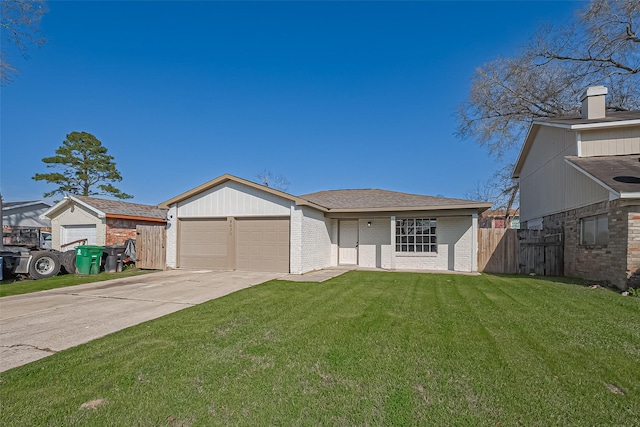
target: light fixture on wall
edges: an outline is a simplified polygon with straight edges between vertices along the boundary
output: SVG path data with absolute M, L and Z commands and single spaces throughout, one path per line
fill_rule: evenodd
M 370 228 L 371 226 L 371 221 L 368 221 L 367 223 L 367 227 Z

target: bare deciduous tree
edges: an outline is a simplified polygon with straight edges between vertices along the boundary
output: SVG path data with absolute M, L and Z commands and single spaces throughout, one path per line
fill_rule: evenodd
M 493 209 L 501 210 L 505 210 L 505 222 L 508 223 L 519 193 L 519 188 L 518 181 L 510 176 L 513 169 L 513 164 L 507 163 L 492 176 L 492 177 L 485 181 L 476 183 L 475 187 L 465 193 L 465 197 L 472 200 L 487 201 L 493 203 Z
M 565 27 L 558 29 L 548 26 L 540 30 L 520 56 L 509 58 L 499 58 L 483 65 L 476 69 L 468 99 L 460 105 L 458 112 L 459 124 L 457 135 L 464 137 L 472 137 L 479 143 L 487 147 L 491 153 L 499 157 L 521 142 L 524 132 L 533 119 L 571 115 L 579 113 L 579 97 L 588 86 L 603 85 L 609 87 L 608 108 L 616 110 L 640 109 L 640 40 L 638 27 L 640 19 L 640 0 L 592 0 L 586 9 L 580 12 L 573 21 Z
M 266 169 L 256 175 L 257 181 L 267 187 L 273 188 L 280 191 L 286 192 L 290 183 L 284 176 L 277 174 L 277 175 Z
M 533 119 L 579 115 L 579 97 L 590 86 L 603 85 L 609 88 L 608 109 L 621 111 L 640 109 L 640 0 L 592 0 L 569 24 L 560 28 L 549 26 L 540 29 L 519 57 L 498 58 L 477 68 L 474 73 L 468 99 L 459 106 L 457 136 L 471 137 L 504 163 L 503 156 L 522 143 L 524 135 Z M 491 200 L 509 210 L 516 199 L 519 187 L 511 178 L 511 165 L 504 166 L 485 184 L 491 187 Z M 509 164 L 513 159 L 506 159 Z
M 27 49 L 29 45 L 34 45 L 38 46 L 43 44 L 45 40 L 39 34 L 39 25 L 43 15 L 47 12 L 46 3 L 44 0 L 2 0 L 1 7 L 1 12 L 0 27 L 2 35 L 2 47 L 0 51 L 0 83 L 5 84 L 9 83 L 14 75 L 19 71 L 10 62 L 10 50 L 14 49 L 24 57 L 27 55 Z

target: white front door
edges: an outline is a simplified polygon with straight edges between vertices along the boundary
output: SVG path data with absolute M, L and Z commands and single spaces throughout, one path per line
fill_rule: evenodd
M 353 221 L 340 221 L 339 226 L 339 264 L 346 265 L 356 265 L 358 261 L 358 220 Z
M 61 227 L 61 251 L 65 251 L 73 249 L 78 245 L 96 245 L 96 225 L 65 225 Z M 76 242 L 67 246 L 66 244 Z M 80 242 L 79 240 L 85 240 Z

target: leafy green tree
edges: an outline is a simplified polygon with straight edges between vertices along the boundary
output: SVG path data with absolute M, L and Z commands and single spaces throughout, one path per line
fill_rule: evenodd
M 50 168 L 61 168 L 61 171 L 48 173 L 37 173 L 31 178 L 37 181 L 45 181 L 59 186 L 55 190 L 45 193 L 43 197 L 51 197 L 57 194 L 72 194 L 88 196 L 99 195 L 109 195 L 121 199 L 126 199 L 134 197 L 121 191 L 111 183 L 122 181 L 121 173 L 116 169 L 114 157 L 107 154 L 107 148 L 92 134 L 85 132 L 71 132 L 57 150 L 55 156 L 43 158 L 42 161 Z

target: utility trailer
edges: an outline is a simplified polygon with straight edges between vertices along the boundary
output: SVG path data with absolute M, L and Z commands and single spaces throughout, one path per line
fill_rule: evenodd
M 60 272 L 62 264 L 62 260 L 66 255 L 62 252 L 51 250 L 42 250 L 34 249 L 24 246 L 10 246 L 6 245 L 0 252 L 3 263 L 2 267 L 3 271 L 3 278 L 6 275 L 27 275 L 34 279 L 41 279 L 55 276 Z
M 2 261 L 0 264 L 0 280 L 7 276 L 26 275 L 34 279 L 41 279 L 55 276 L 60 272 L 62 267 L 68 273 L 75 273 L 75 251 L 73 250 L 62 252 L 50 249 L 42 248 L 43 244 L 43 236 L 38 230 L 37 239 L 38 243 L 30 242 L 23 244 L 4 244 L 4 231 L 0 243 L 0 258 Z M 0 194 L 0 229 L 2 229 L 2 197 Z

